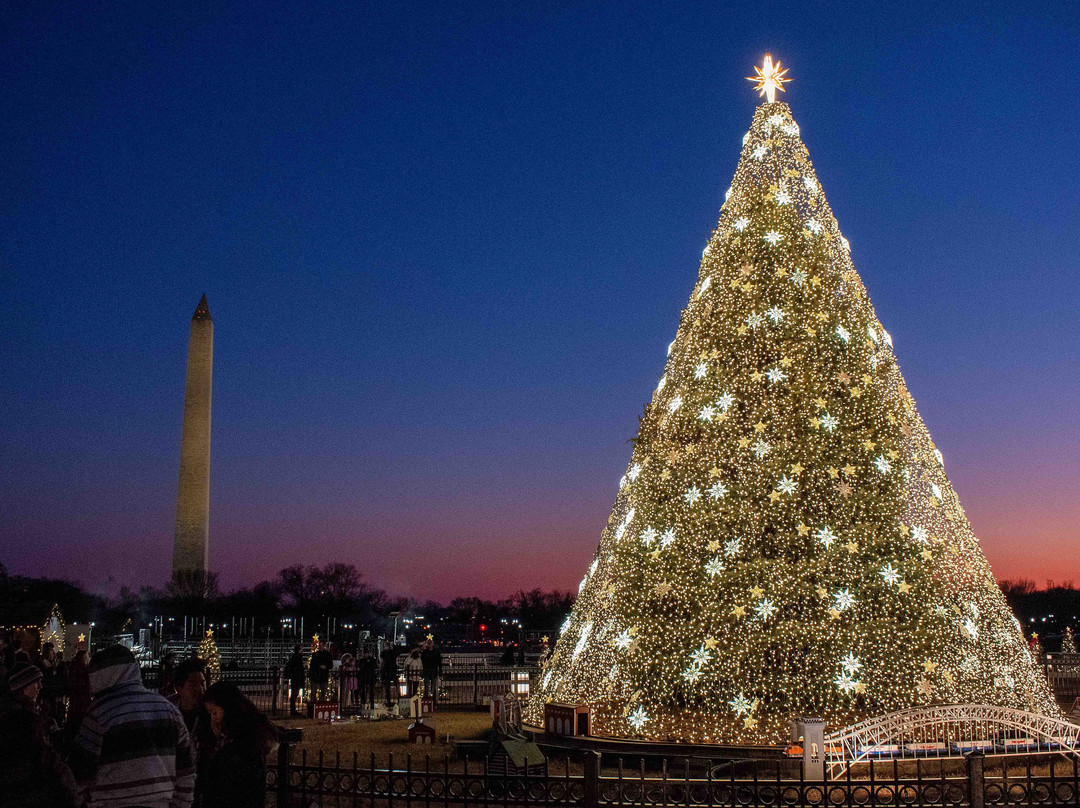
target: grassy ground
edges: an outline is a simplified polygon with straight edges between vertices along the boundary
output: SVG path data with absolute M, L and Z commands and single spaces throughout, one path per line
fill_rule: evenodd
M 478 712 L 444 712 L 436 714 L 433 719 L 425 719 L 425 723 L 433 724 L 437 732 L 437 743 L 433 745 L 409 745 L 407 738 L 407 728 L 412 721 L 408 719 L 392 719 L 377 721 L 347 721 L 331 724 L 296 718 L 275 722 L 280 726 L 301 728 L 304 738 L 296 745 L 293 760 L 298 762 L 305 749 L 310 763 L 316 760 L 320 750 L 328 764 L 340 754 L 341 762 L 351 767 L 353 752 L 357 753 L 358 765 L 369 765 L 371 753 L 375 754 L 378 765 L 385 766 L 389 753 L 394 755 L 395 766 L 405 764 L 406 756 L 411 753 L 415 764 L 423 765 L 424 755 L 431 755 L 433 767 L 437 759 L 441 768 L 443 756 L 455 757 L 455 741 L 460 740 L 480 740 L 486 738 L 492 724 L 488 711 Z

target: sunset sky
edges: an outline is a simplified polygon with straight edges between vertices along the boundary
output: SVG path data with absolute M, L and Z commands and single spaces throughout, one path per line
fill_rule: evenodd
M 205 291 L 215 323 L 210 563 L 227 587 L 252 584 L 293 563 L 354 562 L 374 585 L 411 597 L 504 596 L 522 587 L 575 588 L 593 553 L 628 461 L 639 414 L 656 384 L 758 99 L 744 79 L 767 49 L 792 69 L 787 101 L 908 383 L 997 576 L 1080 581 L 1080 183 L 1077 166 L 1080 18 L 1068 4 L 983 4 L 977 17 L 953 4 L 888 4 L 594 3 L 270 3 L 4 4 L 0 16 L 0 560 L 12 573 L 69 577 L 96 591 L 165 582 L 170 569 L 189 316 Z

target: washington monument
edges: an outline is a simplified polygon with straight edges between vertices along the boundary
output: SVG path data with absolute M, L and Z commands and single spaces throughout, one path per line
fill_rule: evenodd
M 172 571 L 174 576 L 179 572 L 206 572 L 208 568 L 212 367 L 213 363 L 213 323 L 204 293 L 192 317 L 189 339 L 180 460 L 178 493 Z

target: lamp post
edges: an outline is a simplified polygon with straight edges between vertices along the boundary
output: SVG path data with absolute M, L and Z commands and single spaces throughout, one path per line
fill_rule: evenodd
M 390 616 L 394 618 L 394 623 L 393 634 L 391 638 L 391 645 L 393 646 L 397 644 L 397 635 L 398 619 L 400 615 L 400 611 L 390 611 Z

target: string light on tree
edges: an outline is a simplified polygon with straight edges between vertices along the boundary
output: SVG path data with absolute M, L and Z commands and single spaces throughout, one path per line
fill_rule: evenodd
M 851 258 L 788 106 L 774 100 L 788 73 L 768 56 L 753 81 L 761 96 L 720 219 L 704 252 L 659 384 L 643 416 L 628 467 L 635 475 L 633 484 L 621 486 L 595 558 L 603 560 L 587 578 L 527 709 L 529 723 L 541 725 L 545 702 L 588 703 L 598 734 L 714 743 L 776 743 L 785 739 L 792 715 L 821 715 L 834 727 L 872 716 L 933 702 L 994 704 L 1054 715 L 1058 710 L 986 562 L 900 372 L 892 347 Z M 619 540 L 630 513 L 638 541 Z

